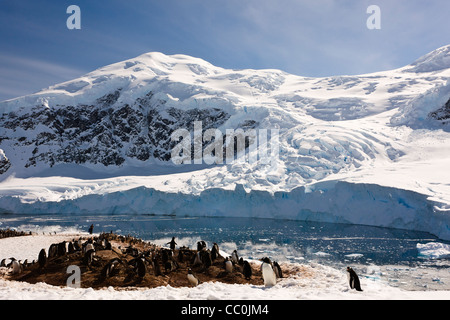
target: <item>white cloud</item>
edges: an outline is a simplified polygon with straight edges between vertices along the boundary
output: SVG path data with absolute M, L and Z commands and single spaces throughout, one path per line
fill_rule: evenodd
M 13 56 L 4 54 L 0 54 L 0 101 L 13 98 L 24 95 L 33 93 L 49 86 L 60 82 L 67 81 L 80 76 L 86 73 L 86 71 L 53 63 L 47 61 L 23 57 Z

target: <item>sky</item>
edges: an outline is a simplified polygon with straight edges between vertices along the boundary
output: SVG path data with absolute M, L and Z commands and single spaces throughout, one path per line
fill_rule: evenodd
M 392 69 L 407 65 L 427 53 L 450 43 L 450 25 L 447 20 L 450 9 L 450 1 L 442 0 L 184 0 L 86 0 L 0 0 L 0 101 L 36 92 L 51 85 L 73 79 L 103 66 L 132 58 L 147 52 L 157 51 L 166 54 L 185 54 L 200 58 L 220 67 L 234 69 L 279 69 L 292 74 L 313 77 L 362 74 Z M 66 22 L 72 16 L 66 12 L 70 4 L 80 7 L 81 29 L 68 29 Z M 373 15 L 366 11 L 371 4 L 380 7 L 380 29 L 369 29 L 366 22 Z

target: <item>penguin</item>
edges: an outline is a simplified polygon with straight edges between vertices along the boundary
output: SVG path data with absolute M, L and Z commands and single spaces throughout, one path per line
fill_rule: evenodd
M 66 250 L 66 241 L 64 241 L 58 244 L 57 245 L 57 255 L 59 256 L 63 256 L 65 255 L 67 251 Z
M 200 253 L 200 258 L 204 268 L 207 270 L 212 264 L 212 262 L 210 250 L 202 250 Z
M 2 259 L 0 265 L 0 267 L 6 267 L 6 259 Z
M 238 253 L 237 255 L 237 250 L 234 250 L 232 253 L 231 257 L 232 261 L 234 264 L 238 264 L 239 260 Z
M 68 251 L 66 251 L 70 254 L 74 253 L 75 251 L 75 250 L 74 246 L 72 242 L 69 242 L 68 247 Z
M 252 276 L 252 269 L 248 261 L 244 260 L 243 265 L 243 272 L 245 279 L 250 280 Z
M 205 241 L 202 240 L 202 241 L 197 242 L 197 251 L 202 251 L 200 250 L 206 249 L 207 246 Z
M 347 274 L 349 281 L 350 288 L 359 291 L 363 291 L 361 288 L 359 278 L 355 271 L 350 267 L 347 267 Z
M 111 276 L 114 271 L 119 263 L 124 263 L 119 258 L 115 258 L 111 260 L 104 266 L 104 267 L 101 272 L 101 276 L 104 280 L 105 279 Z
M 92 243 L 88 242 L 87 244 L 86 242 L 85 248 L 86 249 L 84 249 L 86 253 L 92 250 L 95 251 L 94 246 Z
M 79 241 L 75 241 L 74 239 L 73 243 L 74 251 L 81 251 L 81 247 Z
M 200 282 L 200 281 L 194 273 L 193 273 L 191 268 L 188 268 L 188 272 L 187 277 L 189 282 L 192 286 L 196 286 L 201 283 Z
M 96 250 L 92 249 L 90 250 L 89 250 L 85 253 L 83 262 L 89 267 L 91 266 L 93 259 L 94 253 L 95 255 L 95 251 Z
M 42 249 L 39 254 L 38 259 L 39 267 L 42 268 L 44 267 L 47 261 L 47 257 L 45 249 Z
M 265 257 L 266 258 L 261 259 L 262 263 L 261 267 L 262 271 L 262 275 L 264 280 L 264 285 L 267 287 L 271 287 L 275 285 L 276 285 L 276 275 L 273 269 L 271 261 L 269 258 Z
M 162 274 L 159 263 L 158 259 L 155 256 L 152 260 L 152 264 L 154 271 L 155 276 L 159 276 L 162 275 Z
M 177 243 L 175 241 L 175 237 L 172 237 L 172 240 L 168 243 L 166 243 L 170 245 L 170 249 L 172 250 L 176 250 L 175 249 Z
M 178 256 L 178 260 L 181 264 L 182 262 L 183 264 L 184 260 L 183 250 L 179 250 Z
M 225 268 L 226 272 L 231 273 L 232 273 L 233 269 L 233 265 L 232 262 L 229 257 L 227 257 L 224 263 L 225 264 Z
M 275 272 L 277 278 L 283 278 L 282 271 L 280 265 L 279 266 L 278 262 L 274 261 L 273 264 L 273 268 Z
M 88 231 L 91 235 L 93 232 L 94 226 L 92 223 L 91 226 L 90 226 Z
M 164 263 L 165 272 L 167 273 L 173 271 L 175 269 L 174 264 L 172 260 L 169 260 Z
M 211 253 L 211 257 L 212 261 L 216 260 L 219 256 L 219 247 L 217 243 L 214 243 L 213 246 Z
M 145 276 L 146 272 L 146 267 L 145 263 L 142 258 L 137 258 L 136 261 L 137 274 L 139 278 L 143 278 Z
M 193 264 L 194 266 L 197 265 L 201 265 L 202 263 L 200 251 L 196 253 Z
M 107 240 L 109 239 L 105 239 L 105 250 L 112 250 L 112 247 L 111 243 Z
M 48 258 L 52 258 L 57 256 L 57 244 L 51 244 L 49 248 L 48 254 Z

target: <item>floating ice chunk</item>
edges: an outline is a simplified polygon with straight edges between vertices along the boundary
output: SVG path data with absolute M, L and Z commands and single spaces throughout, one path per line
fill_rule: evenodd
M 347 258 L 352 259 L 358 259 L 363 257 L 363 254 L 355 253 L 354 254 L 350 254 L 344 256 Z
M 419 256 L 422 257 L 432 259 L 443 259 L 450 258 L 450 245 L 442 243 L 434 242 L 429 242 L 431 243 L 421 244 L 417 244 L 417 249 L 419 252 Z
M 324 252 L 319 252 L 321 251 L 314 253 L 314 255 L 321 257 L 327 257 L 331 256 L 331 254 Z

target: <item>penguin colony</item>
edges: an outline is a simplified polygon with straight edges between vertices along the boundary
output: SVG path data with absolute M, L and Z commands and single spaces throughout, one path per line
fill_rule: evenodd
M 148 242 L 129 236 L 119 235 L 112 233 L 101 233 L 98 237 L 84 237 L 52 244 L 47 250 L 45 248 L 40 251 L 37 260 L 21 262 L 12 257 L 8 259 L 1 259 L 0 266 L 9 269 L 9 279 L 34 283 L 43 282 L 53 285 L 64 286 L 69 275 L 66 272 L 68 266 L 75 265 L 80 267 L 82 275 L 82 287 L 102 288 L 111 286 L 116 287 L 126 287 L 131 286 L 154 287 L 168 285 L 175 287 L 190 286 L 197 286 L 203 282 L 214 281 L 229 283 L 245 283 L 270 287 L 276 285 L 278 279 L 283 277 L 283 270 L 276 261 L 272 261 L 267 257 L 262 258 L 260 267 L 243 259 L 235 249 L 229 257 L 222 257 L 218 244 L 213 242 L 212 249 L 208 248 L 205 241 L 198 241 L 196 250 L 185 247 L 176 248 L 175 236 L 168 244 L 170 249 L 160 247 Z M 347 271 L 350 288 L 358 291 L 362 291 L 360 282 L 356 272 L 348 266 Z
M 22 236 L 31 235 L 31 232 L 27 233 L 22 231 L 17 231 L 9 229 L 5 229 L 7 230 L 0 230 L 0 239 L 4 238 L 13 237 Z
M 258 265 L 249 262 L 238 256 L 237 250 L 229 257 L 222 257 L 218 244 L 214 242 L 210 248 L 205 241 L 199 241 L 196 248 L 178 247 L 174 237 L 168 244 L 170 248 L 161 247 L 134 237 L 119 235 L 112 233 L 103 233 L 98 236 L 89 236 L 53 244 L 39 252 L 37 259 L 31 263 L 18 261 L 13 258 L 2 260 L 2 266 L 9 269 L 8 279 L 33 283 L 44 282 L 52 285 L 65 286 L 68 278 L 67 268 L 73 264 L 81 268 L 81 287 L 101 288 L 110 286 L 117 287 L 153 287 L 169 285 L 174 287 L 195 286 L 204 282 L 215 281 L 231 283 L 262 285 L 264 281 Z

